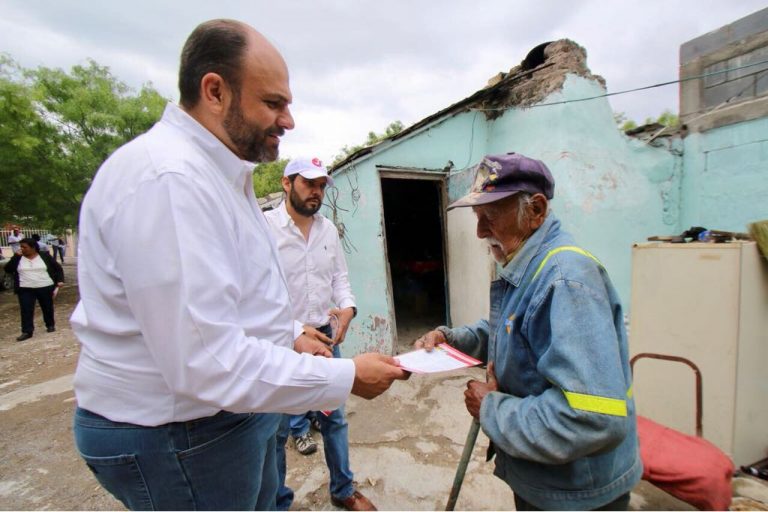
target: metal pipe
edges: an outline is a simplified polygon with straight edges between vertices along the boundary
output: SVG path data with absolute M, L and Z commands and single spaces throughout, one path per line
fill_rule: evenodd
M 667 355 L 655 353 L 640 353 L 631 358 L 630 365 L 634 375 L 634 365 L 637 360 L 643 358 L 650 358 L 683 363 L 691 367 L 695 374 L 696 410 L 696 436 L 701 438 L 703 433 L 702 408 L 702 376 L 700 371 L 696 364 L 689 360 L 683 357 Z

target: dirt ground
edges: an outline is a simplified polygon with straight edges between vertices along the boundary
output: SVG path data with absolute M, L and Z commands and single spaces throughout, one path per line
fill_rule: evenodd
M 122 510 L 123 506 L 101 488 L 77 454 L 73 444 L 71 424 L 75 401 L 71 383 L 79 348 L 67 321 L 78 299 L 74 265 L 66 264 L 65 271 L 68 280 L 56 300 L 57 332 L 46 334 L 39 309 L 36 313 L 35 337 L 24 342 L 14 341 L 20 332 L 18 304 L 12 291 L 0 292 L 0 463 L 0 510 Z M 347 415 L 350 426 L 350 458 L 358 488 L 383 510 L 439 510 L 444 509 L 471 420 L 464 409 L 462 392 L 468 378 L 482 378 L 482 370 L 471 369 L 434 376 L 413 376 L 409 381 L 396 383 L 387 393 L 371 402 L 351 397 L 347 404 Z M 484 462 L 487 439 L 481 434 L 473 453 L 456 508 L 460 510 L 514 510 L 513 496 L 509 488 L 492 474 L 492 465 Z M 287 482 L 296 492 L 293 510 L 336 510 L 329 502 L 327 469 L 321 449 L 311 456 L 300 456 L 289 441 Z M 633 492 L 630 508 L 634 510 L 694 510 L 690 506 L 642 482 Z M 754 489 L 746 495 L 764 499 L 746 502 L 743 509 L 758 509 L 768 503 L 768 487 L 741 480 L 739 485 Z
M 80 348 L 67 322 L 78 300 L 75 265 L 65 264 L 66 282 L 55 302 L 56 332 L 47 334 L 39 309 L 35 313 L 35 336 L 21 343 L 14 340 L 21 333 L 17 298 L 10 290 L 0 293 L 0 444 L 0 510 L 122 510 L 123 506 L 100 487 L 78 455 L 73 443 L 71 423 L 75 400 L 71 382 Z M 381 460 L 371 452 L 392 449 L 391 455 L 396 458 L 400 455 L 398 445 L 414 445 L 415 441 L 402 435 L 402 424 L 395 428 L 391 423 L 400 423 L 392 414 L 392 401 L 398 402 L 396 396 L 385 403 L 351 399 L 347 406 L 347 415 L 352 426 L 350 442 L 358 487 L 368 495 L 377 499 L 379 506 L 391 500 L 389 508 L 427 509 L 440 508 L 450 488 L 450 482 L 435 497 L 420 495 L 408 500 L 409 506 L 397 506 L 398 498 L 383 499 L 387 492 L 381 477 Z M 293 509 L 331 509 L 327 487 L 327 476 L 322 449 L 307 458 L 298 454 L 289 441 L 287 483 L 297 491 Z M 431 459 L 436 463 L 443 460 L 447 470 L 442 479 L 450 478 L 462 446 L 461 434 L 448 453 L 440 449 L 439 444 L 420 446 L 421 459 Z M 425 409 L 409 417 L 412 423 L 429 415 L 429 411 Z M 427 394 L 441 382 L 435 381 L 420 391 Z M 405 478 L 406 472 L 394 470 Z M 403 485 L 413 482 L 406 477 Z

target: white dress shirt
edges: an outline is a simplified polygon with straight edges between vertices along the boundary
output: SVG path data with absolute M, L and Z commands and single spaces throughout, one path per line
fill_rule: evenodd
M 33 258 L 28 258 L 24 256 L 20 258 L 17 270 L 19 277 L 19 287 L 24 288 L 41 288 L 55 285 L 48 272 L 46 265 L 41 256 L 37 255 Z
M 20 251 L 20 244 L 19 242 L 23 239 L 23 235 L 19 234 L 19 235 L 10 234 L 8 237 L 8 242 L 11 250 L 14 254 Z
M 316 327 L 329 323 L 329 310 L 336 305 L 340 308 L 355 307 L 355 301 L 348 278 L 347 266 L 336 227 L 330 220 L 316 213 L 314 217 L 307 241 L 286 210 L 284 201 L 278 207 L 265 213 L 275 235 L 283 270 L 286 276 L 288 287 L 296 318 L 303 323 Z
M 78 269 L 81 300 L 70 320 L 82 347 L 75 378 L 75 390 L 79 406 L 113 420 L 149 426 L 210 416 L 220 411 L 302 413 L 308 410 L 333 409 L 346 402 L 354 377 L 354 363 L 350 360 L 321 358 L 292 351 L 296 334 L 289 296 L 269 227 L 254 198 L 252 182 L 253 165 L 238 158 L 212 134 L 178 107 L 169 103 L 161 120 L 148 132 L 117 150 L 100 168 L 81 206 Z M 217 234 L 216 243 L 210 243 L 211 232 Z

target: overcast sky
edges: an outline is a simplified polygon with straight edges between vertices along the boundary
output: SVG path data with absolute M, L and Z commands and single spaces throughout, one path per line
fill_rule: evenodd
M 291 74 L 296 129 L 284 136 L 280 156 L 316 155 L 328 161 L 345 145 L 361 144 L 370 130 L 381 132 L 391 121 L 400 120 L 407 126 L 477 91 L 495 74 L 519 64 L 531 48 L 543 42 L 569 37 L 587 49 L 590 70 L 606 79 L 609 93 L 677 79 L 679 45 L 767 6 L 765 0 L 655 0 L 635 1 L 457 0 L 427 1 L 320 0 L 310 1 L 211 0 L 162 1 L 135 0 L 119 2 L 104 0 L 0 0 L 0 50 L 27 68 L 40 66 L 69 68 L 90 58 L 110 68 L 114 75 L 135 89 L 148 81 L 168 98 L 177 101 L 176 77 L 180 50 L 191 29 L 204 20 L 222 17 L 244 20 L 266 35 L 283 53 Z M 677 113 L 677 84 L 611 98 L 612 108 L 638 121 L 657 116 L 667 108 Z

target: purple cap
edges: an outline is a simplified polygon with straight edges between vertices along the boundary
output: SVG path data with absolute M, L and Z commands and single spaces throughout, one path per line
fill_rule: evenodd
M 476 167 L 476 171 L 474 183 L 469 194 L 449 205 L 448 209 L 473 206 L 490 203 L 510 196 L 518 192 L 526 192 L 532 194 L 541 193 L 548 199 L 552 199 L 554 195 L 554 180 L 548 168 L 542 161 L 534 159 L 515 153 L 508 153 L 499 155 L 486 155 Z

